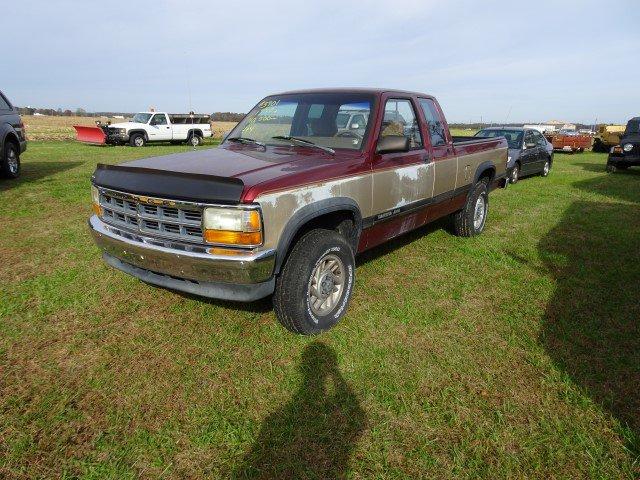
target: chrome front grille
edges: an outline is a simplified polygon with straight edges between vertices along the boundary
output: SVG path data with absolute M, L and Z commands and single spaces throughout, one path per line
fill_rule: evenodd
M 201 224 L 202 218 L 202 209 L 196 205 L 148 198 L 104 189 L 100 189 L 100 204 L 103 213 L 102 219 L 107 223 L 152 236 L 194 243 L 203 243 L 203 237 Z

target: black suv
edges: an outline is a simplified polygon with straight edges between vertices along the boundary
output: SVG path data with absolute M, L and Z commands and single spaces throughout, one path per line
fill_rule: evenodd
M 640 166 L 640 117 L 634 117 L 628 121 L 624 134 L 620 137 L 620 143 L 612 148 L 607 161 L 607 172 L 613 172 L 620 170 L 624 170 L 631 166 Z
M 20 117 L 16 110 L 1 91 L 0 94 L 0 175 L 9 178 L 17 178 L 20 173 L 20 154 L 26 150 L 26 139 L 24 126 Z

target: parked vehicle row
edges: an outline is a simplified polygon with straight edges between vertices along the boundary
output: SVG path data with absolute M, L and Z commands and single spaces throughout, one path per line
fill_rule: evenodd
M 7 178 L 17 178 L 20 173 L 20 155 L 26 150 L 27 146 L 24 125 L 16 110 L 4 94 L 0 91 L 0 176 Z
M 272 295 L 277 318 L 287 329 L 300 334 L 315 334 L 333 327 L 345 314 L 354 289 L 355 255 L 444 216 L 451 215 L 454 233 L 467 237 L 481 234 L 488 218 L 490 190 L 507 185 L 508 144 L 504 137 L 452 137 L 437 99 L 421 93 L 376 89 L 358 90 L 340 89 L 289 92 L 265 98 L 232 130 L 218 148 L 137 160 L 116 166 L 99 164 L 92 178 L 93 215 L 88 223 L 107 263 L 150 284 L 219 299 L 250 301 Z
M 624 132 L 620 139 L 619 145 L 612 147 L 607 162 L 607 171 L 611 173 L 621 170 L 625 170 L 632 166 L 640 166 L 640 117 L 634 117 L 628 121 Z
M 507 176 L 510 183 L 515 184 L 523 176 L 539 174 L 546 177 L 552 169 L 554 149 L 550 142 L 537 130 L 532 128 L 500 127 L 491 127 L 478 131 L 475 136 L 484 138 L 505 137 L 508 143 L 508 155 Z
M 134 147 L 141 147 L 150 142 L 188 143 L 196 146 L 201 144 L 204 138 L 212 137 L 210 121 L 210 115 L 194 114 L 171 114 L 164 112 L 140 112 L 135 114 L 131 120 L 126 122 L 102 124 L 98 122 L 95 127 L 75 125 L 78 140 L 84 143 L 121 145 L 128 144 Z

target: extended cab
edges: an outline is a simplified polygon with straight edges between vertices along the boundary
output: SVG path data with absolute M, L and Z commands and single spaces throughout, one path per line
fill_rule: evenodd
M 2 92 L 0 92 L 0 176 L 7 178 L 17 178 L 20 173 L 20 154 L 26 150 L 26 138 L 24 125 L 19 114 Z
M 208 297 L 249 302 L 272 294 L 277 317 L 285 327 L 297 333 L 314 334 L 332 327 L 345 313 L 354 287 L 355 255 L 446 215 L 452 215 L 454 232 L 464 237 L 482 233 L 488 215 L 489 191 L 505 184 L 508 145 L 505 138 L 452 137 L 437 100 L 429 95 L 402 91 L 341 89 L 300 91 L 270 96 L 259 102 L 217 148 L 132 161 L 119 166 L 99 165 L 92 178 L 93 215 L 88 223 L 107 263 L 148 283 Z M 360 115 L 357 128 L 347 128 L 355 114 Z
M 209 115 L 195 114 L 170 114 L 163 112 L 141 112 L 135 114 L 130 121 L 111 124 L 103 124 L 99 123 L 94 127 L 75 125 L 78 141 L 95 144 L 128 144 L 135 147 L 141 147 L 150 142 L 168 142 L 177 143 L 186 142 L 195 146 L 200 145 L 204 138 L 211 137 L 212 133 Z

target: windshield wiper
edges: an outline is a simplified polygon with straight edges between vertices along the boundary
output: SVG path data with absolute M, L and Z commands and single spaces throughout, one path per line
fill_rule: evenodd
M 250 138 L 244 137 L 232 137 L 225 139 L 228 141 L 236 142 L 244 144 L 252 144 L 257 145 L 261 147 L 266 148 L 266 144 L 262 142 Z
M 335 156 L 335 150 L 329 147 L 318 145 L 310 141 L 296 137 L 279 135 L 271 137 L 273 139 L 280 140 L 284 140 L 292 142 L 294 144 L 298 144 L 317 148 L 327 152 Z

